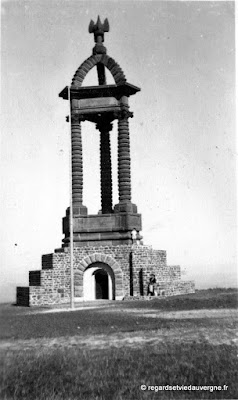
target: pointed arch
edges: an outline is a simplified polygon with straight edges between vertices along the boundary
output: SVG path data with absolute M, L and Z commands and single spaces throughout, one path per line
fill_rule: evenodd
M 82 63 L 75 73 L 73 78 L 72 80 L 72 84 L 75 88 L 80 87 L 81 87 L 84 79 L 90 70 L 94 67 L 99 63 L 100 63 L 104 64 L 106 68 L 110 71 L 114 79 L 116 85 L 118 85 L 122 84 L 126 82 L 126 78 L 124 73 L 120 66 L 119 65 L 114 59 L 105 54 L 103 55 L 93 55 L 91 56 Z

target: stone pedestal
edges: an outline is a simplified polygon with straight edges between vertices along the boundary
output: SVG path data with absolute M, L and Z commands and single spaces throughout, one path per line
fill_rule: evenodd
M 75 301 L 87 300 L 88 296 L 85 276 L 90 269 L 94 271 L 95 267 L 100 263 L 100 267 L 110 272 L 113 279 L 113 299 L 118 300 L 130 298 L 142 298 L 147 295 L 147 288 L 151 272 L 155 275 L 160 295 L 170 296 L 195 292 L 194 281 L 181 281 L 181 272 L 179 266 L 168 266 L 166 260 L 166 252 L 161 250 L 154 250 L 149 246 L 126 245 L 116 246 L 111 245 L 103 246 L 96 246 L 74 247 L 74 291 Z M 44 255 L 42 257 L 42 269 L 29 272 L 29 287 L 17 287 L 17 305 L 22 306 L 39 306 L 59 304 L 66 304 L 70 302 L 70 256 L 67 248 L 62 251 Z
M 78 247 L 86 246 L 115 245 L 132 244 L 131 232 L 134 228 L 138 232 L 140 232 L 142 228 L 141 223 L 141 214 L 125 212 L 124 213 L 104 214 L 73 217 L 74 242 L 74 246 Z M 63 232 L 65 236 L 63 240 L 63 247 L 69 246 L 69 214 L 63 220 Z M 143 238 L 139 235 L 138 235 L 138 240 Z

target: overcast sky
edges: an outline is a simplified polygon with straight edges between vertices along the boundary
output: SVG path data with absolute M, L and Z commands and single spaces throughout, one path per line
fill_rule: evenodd
M 2 166 L 1 264 L 3 280 L 2 296 L 14 296 L 16 285 L 28 285 L 28 270 L 41 269 L 41 254 L 49 253 L 61 246 L 62 234 L 61 221 L 69 204 L 69 125 L 64 121 L 68 111 L 68 102 L 59 98 L 58 94 L 71 80 L 79 65 L 91 55 L 94 44 L 93 35 L 87 32 L 90 19 L 96 20 L 98 15 L 109 20 L 110 32 L 105 34 L 107 53 L 119 63 L 130 83 L 140 87 L 142 91 L 130 98 L 130 106 L 135 115 L 130 121 L 132 172 L 132 198 L 142 216 L 144 243 L 167 252 L 169 264 L 180 264 L 187 272 L 184 278 L 195 277 L 199 286 L 230 285 L 235 283 L 236 247 L 235 133 L 235 33 L 234 2 L 109 1 L 25 0 L 19 1 L 2 1 L 2 107 L 3 123 L 1 152 Z M 90 213 L 97 213 L 100 208 L 99 135 L 93 124 L 83 123 L 84 176 L 84 202 Z M 118 203 L 117 180 L 117 131 L 115 122 L 111 136 L 114 186 L 113 191 L 114 204 Z M 96 75 L 93 69 L 85 80 L 84 85 L 96 85 Z M 108 75 L 108 83 L 113 83 L 112 78 Z

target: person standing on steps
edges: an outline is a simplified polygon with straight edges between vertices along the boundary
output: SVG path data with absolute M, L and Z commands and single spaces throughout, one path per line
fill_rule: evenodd
M 132 244 L 137 244 L 137 232 L 135 228 L 131 231 L 131 234 Z

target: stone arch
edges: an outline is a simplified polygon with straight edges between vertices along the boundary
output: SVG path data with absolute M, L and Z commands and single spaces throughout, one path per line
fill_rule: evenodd
M 115 300 L 115 275 L 111 267 L 107 264 L 100 262 L 96 262 L 89 265 L 85 270 L 83 274 L 83 300 L 93 300 L 102 299 Z
M 73 78 L 72 81 L 72 86 L 77 87 L 81 87 L 84 79 L 89 71 L 95 66 L 99 63 L 100 63 L 104 64 L 111 73 L 113 77 L 116 84 L 117 86 L 126 82 L 126 78 L 124 73 L 120 66 L 119 65 L 114 59 L 105 54 L 103 55 L 93 55 L 91 56 L 82 63 L 75 73 Z
M 114 274 L 115 278 L 115 300 L 124 298 L 123 279 L 123 275 L 121 267 L 119 264 L 112 256 L 100 253 L 94 253 L 83 258 L 79 263 L 76 264 L 74 276 L 74 284 L 75 288 L 74 293 L 76 297 L 83 298 L 83 275 L 85 271 L 89 266 L 93 266 L 93 264 L 98 262 L 103 263 L 109 266 L 112 270 Z

